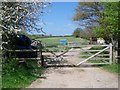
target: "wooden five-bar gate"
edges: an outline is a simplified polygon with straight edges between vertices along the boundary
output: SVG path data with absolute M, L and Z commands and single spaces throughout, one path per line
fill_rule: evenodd
M 93 64 L 112 64 L 113 62 L 113 45 L 111 43 L 108 45 L 81 45 L 78 43 L 74 44 L 76 43 L 68 43 L 68 47 L 77 48 L 79 48 L 81 53 L 87 52 L 85 53 L 88 53 L 84 55 L 84 54 L 79 56 L 83 57 L 82 56 L 84 57 L 85 55 L 86 58 L 79 62 L 77 65 L 78 66 L 86 62 L 91 60 L 92 61 L 93 60 L 98 61 L 95 63 Z M 97 49 L 99 50 L 96 49 L 94 50 L 90 49 L 94 47 L 101 47 L 101 49 Z M 101 60 L 103 62 L 96 63 L 99 61 Z M 86 47 L 90 48 L 88 49 L 83 49 Z
M 49 64 L 49 63 L 53 65 L 55 65 L 57 61 L 57 64 L 62 62 L 67 62 L 65 61 L 70 62 L 66 60 L 65 59 L 64 57 L 66 53 L 71 52 L 71 49 L 76 49 L 76 48 L 80 49 L 80 52 L 87 52 L 87 55 L 83 55 L 87 57 L 86 58 L 82 60 L 81 60 L 75 65 L 73 66 L 78 66 L 87 62 L 88 61 L 93 60 L 95 57 L 96 61 L 101 60 L 104 62 L 102 63 L 94 63 L 97 64 L 112 64 L 113 62 L 113 51 L 111 42 L 109 45 L 80 45 L 80 43 L 69 43 L 63 47 L 66 48 L 70 48 L 60 52 L 55 52 L 50 50 L 46 50 L 45 51 L 46 47 L 42 47 L 44 46 L 40 43 L 42 42 L 38 42 L 37 44 L 39 47 L 39 49 L 35 50 L 8 50 L 6 51 L 13 52 L 36 52 L 38 53 L 38 57 L 34 58 L 16 58 L 21 60 L 23 61 L 27 59 L 36 60 L 39 62 L 37 63 L 42 65 L 40 66 L 45 66 Z M 94 46 L 99 46 L 104 47 L 100 50 L 93 50 L 89 49 L 85 49 L 83 48 L 88 47 L 92 48 Z M 50 56 L 48 53 L 48 52 L 51 54 Z M 108 53 L 103 53 L 103 52 L 107 52 Z M 59 48 L 61 47 L 56 47 Z M 93 52 L 95 53 L 92 53 Z
M 86 45 L 80 45 L 80 43 L 76 43 L 72 42 L 70 43 L 69 43 L 64 47 L 70 48 L 67 50 L 65 50 L 61 52 L 48 51 L 46 52 L 48 53 L 44 53 L 44 56 L 47 56 L 44 58 L 45 62 L 49 63 L 47 64 L 51 63 L 53 66 L 55 63 L 55 62 L 59 65 L 61 63 L 63 64 L 60 65 L 67 65 L 63 63 L 62 63 L 63 61 L 68 63 L 70 64 L 68 59 L 67 61 L 65 57 L 63 57 L 67 54 L 65 53 L 69 53 L 73 51 L 71 50 L 78 49 L 79 49 L 80 53 L 82 53 L 86 52 L 88 54 L 86 55 L 80 55 L 80 57 L 84 56 L 87 57 L 81 60 L 79 57 L 79 62 L 75 64 L 74 65 L 74 66 L 78 66 L 87 62 L 95 60 L 95 63 L 92 64 L 112 64 L 113 62 L 113 47 L 111 43 L 108 45 L 88 45 L 90 44 Z M 92 47 L 101 47 L 101 49 L 100 49 L 96 50 L 98 49 L 93 50 L 90 48 L 94 48 Z M 85 49 L 83 49 L 87 47 L 90 49 Z M 59 48 L 58 46 L 57 48 Z M 51 52 L 49 53 L 47 52 Z M 51 53 L 51 55 L 49 54 Z M 72 63 L 71 65 L 73 65 Z

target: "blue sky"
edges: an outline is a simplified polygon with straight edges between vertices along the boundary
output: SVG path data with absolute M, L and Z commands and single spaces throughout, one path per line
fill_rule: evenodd
M 75 8 L 76 8 L 78 3 L 76 2 L 54 2 L 45 10 L 49 11 L 48 13 L 43 15 L 43 19 L 46 24 L 46 25 L 43 26 L 43 31 L 47 33 L 45 34 L 60 35 L 67 35 L 72 34 L 75 29 L 76 29 L 77 25 L 72 21 L 72 17 L 73 17 L 75 12 Z

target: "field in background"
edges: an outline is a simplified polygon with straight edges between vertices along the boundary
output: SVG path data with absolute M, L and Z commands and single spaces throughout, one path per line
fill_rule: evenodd
M 49 37 L 47 38 L 38 38 L 35 40 L 39 40 L 43 42 L 41 43 L 51 46 L 55 46 L 60 45 L 60 41 L 59 43 L 60 39 L 66 39 L 68 43 L 69 42 L 73 42 L 83 44 L 87 44 L 88 42 L 89 41 L 84 39 L 72 37 Z

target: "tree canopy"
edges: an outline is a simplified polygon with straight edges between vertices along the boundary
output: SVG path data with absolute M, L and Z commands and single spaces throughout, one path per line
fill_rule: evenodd
M 38 2 L 2 2 L 1 11 L 1 15 L 0 13 L 2 23 L 0 25 L 3 29 L 3 30 L 8 29 L 6 30 L 16 29 L 20 29 L 28 31 L 35 30 L 41 30 L 41 29 L 40 25 L 39 27 L 36 26 L 38 26 L 36 22 L 37 21 L 38 23 L 38 21 L 42 22 L 42 16 L 44 12 L 43 9 L 48 3 Z
M 107 43 L 112 42 L 113 44 L 113 41 L 118 39 L 118 32 L 119 34 L 118 25 L 118 11 L 119 9 L 118 2 L 109 2 L 105 3 L 102 3 L 102 4 L 105 8 L 103 12 L 103 16 L 101 17 L 99 17 L 99 26 L 94 28 L 96 29 L 94 31 L 98 37 L 102 37 L 107 41 L 109 42 Z
M 10 39 L 13 39 L 11 38 L 15 36 L 15 32 L 16 30 L 29 31 L 29 32 L 37 30 L 35 31 L 40 32 L 42 32 L 42 26 L 38 25 L 37 21 L 38 22 L 40 23 L 40 22 L 44 23 L 42 17 L 42 16 L 44 13 L 43 7 L 44 8 L 45 8 L 51 3 L 43 2 L 2 2 L 2 4 L 0 8 L 2 9 L 0 9 L 1 11 L 0 15 L 1 19 L 0 17 L 1 20 L 0 27 L 2 30 L 3 35 L 2 38 L 3 41 L 8 42 L 8 47 L 13 44 L 12 43 L 11 41 L 15 41 Z
M 118 2 L 107 2 L 103 3 L 102 1 L 102 3 L 98 2 L 81 2 L 77 5 L 79 6 L 75 9 L 75 14 L 73 18 L 73 20 L 78 22 L 79 26 L 79 27 L 83 25 L 85 28 L 89 28 L 90 27 L 94 32 L 97 37 L 101 37 L 105 39 L 108 42 L 106 43 L 112 42 L 118 38 L 118 32 L 119 34 L 118 25 L 118 15 L 119 7 Z
M 100 3 L 96 2 L 79 2 L 77 8 L 75 10 L 75 15 L 73 17 L 73 21 L 79 22 L 77 23 L 81 26 L 85 26 L 85 28 L 89 28 L 90 26 L 90 28 L 97 24 L 98 20 L 98 16 L 101 16 L 102 8 L 103 8 Z
M 77 38 L 79 37 L 80 38 L 87 39 L 88 40 L 92 37 L 94 37 L 94 35 L 93 31 L 89 29 L 85 30 L 79 29 L 81 28 L 76 28 L 73 33 L 73 36 Z
M 77 38 L 80 37 L 81 30 L 79 29 L 81 28 L 76 28 L 74 32 L 73 31 L 73 36 Z

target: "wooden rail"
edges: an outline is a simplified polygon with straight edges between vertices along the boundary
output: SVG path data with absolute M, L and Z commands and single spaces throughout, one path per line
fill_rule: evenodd
M 77 48 L 88 46 L 92 47 L 95 46 L 101 46 L 105 47 L 106 46 L 110 46 L 106 44 L 107 45 L 93 45 L 87 44 L 89 45 L 83 45 L 79 43 L 69 42 L 68 41 L 68 45 L 67 43 L 68 47 Z
M 84 52 L 98 52 L 102 50 L 84 50 L 86 51 L 81 51 Z M 109 52 L 111 50 L 106 50 L 104 51 Z
M 112 44 L 108 45 L 107 46 L 107 47 L 102 50 L 85 50 L 82 52 L 88 52 L 95 51 L 93 52 L 99 51 L 93 55 L 89 55 L 91 56 L 82 61 L 77 64 L 77 66 L 78 66 L 83 63 L 89 60 L 94 58 L 94 57 L 98 60 L 99 59 L 100 60 L 109 60 L 108 64 L 109 63 L 112 64 L 112 56 L 113 58 L 112 51 Z M 109 51 L 110 53 L 109 54 L 109 58 L 96 58 L 96 56 L 103 56 L 105 55 L 101 55 L 99 54 L 107 50 L 110 49 Z M 95 46 L 97 45 L 93 45 L 91 46 Z M 101 45 L 104 46 L 106 45 Z M 100 46 L 100 45 L 99 44 L 99 46 Z M 84 56 L 85 56 L 85 55 L 84 54 Z M 107 56 L 108 56 L 108 55 L 107 54 Z M 105 62 L 106 62 L 107 61 L 105 61 Z
M 98 54 L 100 55 L 96 55 L 99 56 L 109 56 L 109 54 Z M 92 55 L 88 55 L 87 53 L 87 55 L 85 54 L 86 55 L 79 55 L 82 56 L 90 56 Z
M 3 51 L 12 52 L 41 52 L 39 49 L 37 50 L 5 50 Z
M 41 59 L 41 66 L 45 67 L 44 66 L 44 59 L 42 54 L 43 50 L 42 52 L 43 48 L 43 47 L 41 43 L 41 42 L 38 41 L 37 46 L 39 46 L 39 49 L 33 50 L 4 50 L 2 51 L 9 52 L 14 52 L 12 53 L 17 52 L 40 52 L 40 55 L 38 57 L 34 58 L 17 58 L 17 57 L 14 59 L 21 60 L 29 59 L 32 60 L 38 60 L 39 63 Z

